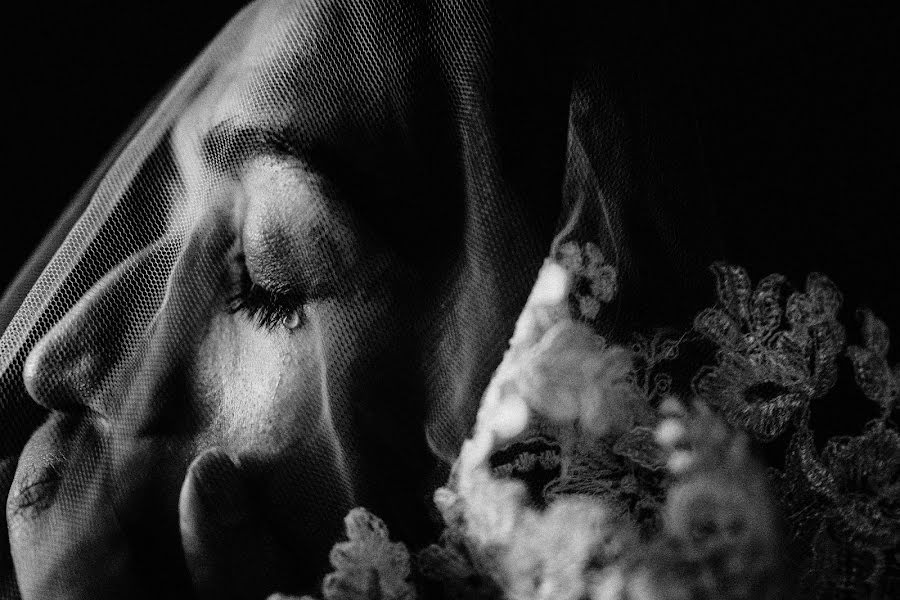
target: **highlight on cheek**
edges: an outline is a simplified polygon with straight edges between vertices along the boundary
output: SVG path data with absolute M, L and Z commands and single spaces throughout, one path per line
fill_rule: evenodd
M 295 442 L 298 435 L 307 436 L 322 426 L 323 410 L 323 395 L 315 336 L 306 328 L 295 335 L 284 326 L 266 331 L 241 315 L 223 313 L 214 317 L 209 330 L 198 350 L 197 362 L 193 372 L 193 386 L 204 398 L 206 419 L 205 436 L 210 445 L 224 445 L 235 452 L 274 453 Z

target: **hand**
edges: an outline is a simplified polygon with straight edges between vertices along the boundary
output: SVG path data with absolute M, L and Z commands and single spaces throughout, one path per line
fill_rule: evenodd
M 237 467 L 225 453 L 215 449 L 204 452 L 191 463 L 181 487 L 178 518 L 185 561 L 169 546 L 148 548 L 139 529 L 168 529 L 168 524 L 143 508 L 148 494 L 143 484 L 151 479 L 149 473 L 158 466 L 166 470 L 164 444 L 150 438 L 119 440 L 115 443 L 103 439 L 91 423 L 56 414 L 36 432 L 23 451 L 11 485 L 7 506 L 10 546 L 15 578 L 10 564 L 8 582 L 1 579 L 3 597 L 17 598 L 16 578 L 23 598 L 104 599 L 132 598 L 181 597 L 186 593 L 188 573 L 199 598 L 265 598 L 267 594 L 286 587 L 287 561 L 257 512 L 250 509 L 251 495 Z M 14 461 L 0 465 L 0 480 L 16 466 Z
M 8 535 L 0 539 L 0 598 L 12 600 L 20 598 L 16 581 L 9 544 Z M 17 456 L 0 460 L 0 494 L 6 499 L 11 487 L 17 463 Z
M 90 420 L 57 413 L 52 415 L 32 436 L 20 456 L 7 501 L 7 517 L 11 554 L 21 594 L 24 599 L 139 598 L 148 594 L 153 575 L 158 582 L 164 569 L 138 556 L 143 547 L 133 539 L 133 524 L 147 516 L 137 503 L 146 497 L 142 485 L 161 454 L 159 443 L 145 438 L 114 442 L 104 438 Z

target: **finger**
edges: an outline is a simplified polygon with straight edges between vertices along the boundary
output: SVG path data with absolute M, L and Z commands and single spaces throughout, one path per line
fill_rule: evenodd
M 134 590 L 142 587 L 135 583 L 134 561 L 127 549 L 111 497 L 110 459 L 91 424 L 56 413 L 33 436 L 21 454 L 7 502 L 7 520 L 11 550 L 17 580 L 23 598 L 104 598 L 143 597 Z
M 194 586 L 201 598 L 242 598 L 263 597 L 281 586 L 286 572 L 285 559 L 270 530 L 261 517 L 252 507 L 248 487 L 236 465 L 226 453 L 218 448 L 201 453 L 189 467 L 180 495 L 179 507 L 183 549 Z
M 0 537 L 0 597 L 11 600 L 20 598 L 14 572 L 12 558 L 10 549 L 8 531 Z M 17 464 L 17 457 L 11 457 L 0 460 L 0 497 L 7 498 L 11 487 Z

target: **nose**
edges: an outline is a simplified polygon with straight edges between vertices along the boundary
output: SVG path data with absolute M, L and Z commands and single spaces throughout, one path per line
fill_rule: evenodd
M 32 398 L 40 405 L 50 410 L 73 411 L 88 408 L 104 416 L 109 416 L 110 406 L 107 398 L 126 375 L 127 360 L 143 337 L 160 302 L 160 297 L 165 286 L 148 284 L 158 280 L 166 266 L 164 244 L 157 243 L 139 252 L 117 266 L 90 289 L 60 321 L 36 344 L 28 356 L 23 369 L 25 387 Z
M 208 314 L 222 293 L 224 259 L 233 241 L 228 215 L 214 211 L 199 220 L 189 234 L 164 238 L 127 259 L 99 281 L 35 346 L 27 358 L 23 370 L 25 388 L 38 404 L 55 411 L 79 411 L 87 409 L 102 417 L 138 429 L 148 427 L 164 408 L 162 398 L 178 396 L 171 386 L 182 380 L 177 376 L 189 362 L 192 344 L 205 326 Z

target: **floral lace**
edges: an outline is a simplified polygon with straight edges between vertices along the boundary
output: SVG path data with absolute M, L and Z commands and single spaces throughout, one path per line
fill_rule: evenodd
M 566 242 L 557 249 L 555 260 L 570 272 L 574 279 L 570 295 L 570 301 L 574 314 L 588 320 L 593 320 L 599 315 L 604 304 L 610 303 L 618 291 L 618 273 L 615 267 L 607 262 L 606 258 L 600 248 L 592 242 L 581 245 L 574 242 Z
M 701 369 L 693 382 L 696 394 L 720 410 L 730 423 L 761 440 L 770 440 L 783 433 L 792 417 L 803 413 L 811 402 L 821 397 L 831 389 L 837 377 L 835 362 L 844 344 L 844 329 L 835 319 L 841 303 L 841 295 L 829 279 L 817 273 L 808 277 L 805 292 L 791 293 L 783 309 L 780 302 L 780 291 L 786 279 L 779 275 L 766 276 L 753 290 L 743 268 L 717 263 L 712 268 L 718 282 L 718 295 L 721 306 L 704 310 L 695 319 L 694 328 L 718 346 L 718 365 Z
M 410 556 L 404 544 L 390 541 L 389 534 L 384 522 L 363 508 L 354 508 L 345 518 L 345 527 L 348 540 L 334 545 L 329 558 L 334 571 L 325 577 L 322 586 L 322 595 L 325 600 L 375 599 L 380 600 L 412 600 L 415 596 L 415 591 L 407 581 L 410 575 Z M 291 598 L 281 594 L 273 594 L 269 599 Z M 315 600 L 307 595 L 300 600 Z
M 719 283 L 718 292 L 721 307 L 700 312 L 694 327 L 719 347 L 717 366 L 702 369 L 693 381 L 696 394 L 718 409 L 730 423 L 766 443 L 792 429 L 783 471 L 770 470 L 790 537 L 789 554 L 795 571 L 801 574 L 800 597 L 890 597 L 900 592 L 897 586 L 898 559 L 896 549 L 900 543 L 900 438 L 892 419 L 900 387 L 900 368 L 888 366 L 889 329 L 869 311 L 861 311 L 863 346 L 844 347 L 844 328 L 836 319 L 842 296 L 824 275 L 809 275 L 805 292 L 791 293 L 782 309 L 779 291 L 785 281 L 779 274 L 765 277 L 752 292 L 745 270 L 718 263 L 712 267 Z M 811 404 L 831 390 L 837 379 L 837 362 L 843 350 L 850 360 L 859 390 L 882 409 L 880 418 L 868 424 L 858 436 L 833 436 L 818 453 L 810 425 Z
M 331 557 L 335 572 L 324 579 L 323 596 L 328 600 L 413 598 L 551 600 L 699 599 L 706 598 L 900 598 L 900 434 L 894 419 L 900 394 L 900 366 L 888 364 L 889 330 L 872 312 L 862 311 L 862 345 L 845 347 L 845 330 L 837 319 L 843 296 L 825 275 L 810 274 L 803 290 L 785 294 L 786 278 L 769 274 L 754 287 L 744 269 L 719 262 L 712 266 L 719 304 L 698 313 L 691 331 L 679 336 L 635 333 L 630 349 L 608 342 L 591 327 L 616 292 L 616 272 L 593 244 L 565 244 L 543 268 L 504 358 L 484 396 L 472 437 L 465 443 L 448 482 L 434 494 L 446 528 L 440 540 L 410 559 L 403 544 L 391 543 L 383 523 L 359 508 L 347 516 L 348 542 L 337 543 Z M 818 447 L 809 423 L 817 402 L 834 390 L 840 361 L 847 358 L 863 396 L 878 406 L 880 415 L 856 435 L 834 436 Z M 766 470 L 754 459 L 750 443 L 767 444 L 788 439 L 784 465 Z M 672 367 L 700 340 L 715 346 L 715 363 L 696 370 Z

